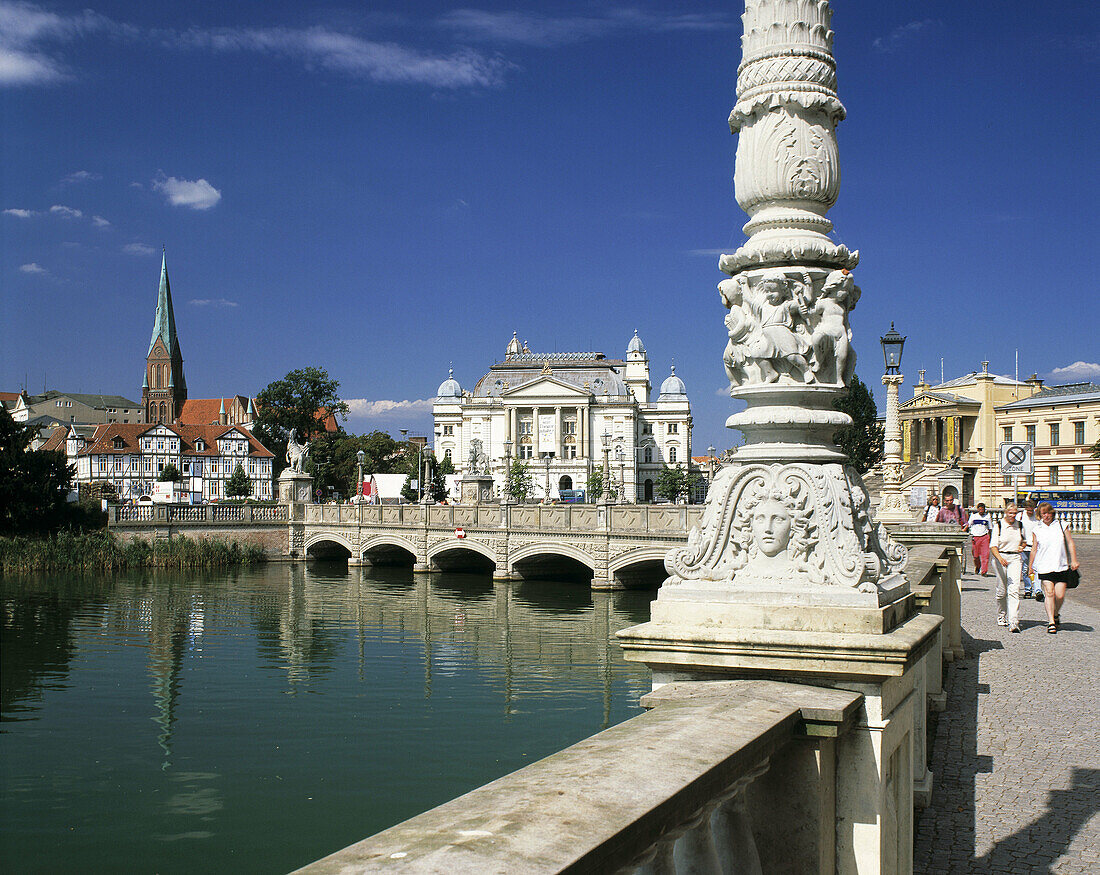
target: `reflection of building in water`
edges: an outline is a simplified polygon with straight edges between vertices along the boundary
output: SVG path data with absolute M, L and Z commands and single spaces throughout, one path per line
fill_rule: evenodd
M 202 627 L 202 606 L 196 604 L 191 596 L 168 585 L 152 590 L 145 605 L 149 646 L 149 672 L 152 678 L 152 689 L 157 713 L 152 719 L 160 729 L 157 740 L 164 754 L 162 769 L 167 770 L 171 764 L 171 744 L 176 705 L 181 692 L 181 671 L 184 657 L 193 640 L 193 629 Z

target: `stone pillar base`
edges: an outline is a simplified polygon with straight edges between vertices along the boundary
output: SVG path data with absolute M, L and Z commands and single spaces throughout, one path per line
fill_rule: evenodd
M 311 475 L 301 472 L 296 472 L 288 468 L 279 475 L 277 487 L 279 501 L 284 502 L 310 503 L 313 499 L 312 485 L 313 479 Z
M 623 590 L 627 587 L 613 577 L 607 578 L 598 578 L 594 577 L 591 582 L 591 589 L 598 591 Z
M 424 563 L 416 562 L 413 566 L 413 573 L 427 573 L 432 570 L 430 565 Z

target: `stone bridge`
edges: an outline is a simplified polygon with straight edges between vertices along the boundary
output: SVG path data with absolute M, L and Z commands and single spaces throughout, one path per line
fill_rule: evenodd
M 182 534 L 192 537 L 217 536 L 259 543 L 271 556 L 295 559 L 345 557 L 350 564 L 411 564 L 415 570 L 470 570 L 491 572 L 497 580 L 570 577 L 591 582 L 592 589 L 616 589 L 659 584 L 664 578 L 663 558 L 669 549 L 686 543 L 688 531 L 700 522 L 703 506 L 626 504 L 618 505 L 519 505 L 493 504 L 445 506 L 410 504 L 381 505 L 164 505 L 132 507 L 111 506 L 108 525 L 121 537 L 162 538 Z

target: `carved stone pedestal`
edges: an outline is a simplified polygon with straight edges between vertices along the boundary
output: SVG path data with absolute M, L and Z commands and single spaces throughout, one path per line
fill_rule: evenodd
M 313 499 L 312 487 L 313 479 L 311 475 L 287 468 L 280 475 L 278 479 L 278 498 L 280 502 L 297 503 L 310 503 Z
M 494 480 L 491 476 L 485 475 L 466 476 L 460 480 L 460 504 L 486 504 L 495 502 Z

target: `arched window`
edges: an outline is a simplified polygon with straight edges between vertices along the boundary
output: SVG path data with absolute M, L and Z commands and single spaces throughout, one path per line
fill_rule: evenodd
M 571 477 L 567 475 L 563 475 L 559 480 L 558 486 L 559 492 L 563 490 L 572 490 L 573 486 Z
M 444 453 L 444 458 L 449 461 L 453 460 L 452 459 L 452 449 L 446 449 Z
M 674 446 L 670 446 L 667 453 L 668 457 L 668 462 L 671 464 L 675 464 L 677 461 L 677 448 Z
M 160 402 L 159 417 L 161 422 L 165 421 L 167 413 L 166 412 L 166 406 L 164 402 Z
M 652 463 L 653 459 L 653 450 L 652 446 L 646 446 L 644 452 L 644 461 L 647 463 Z
M 652 479 L 645 479 L 643 487 L 643 496 L 645 502 L 652 502 L 654 495 L 654 485 Z

